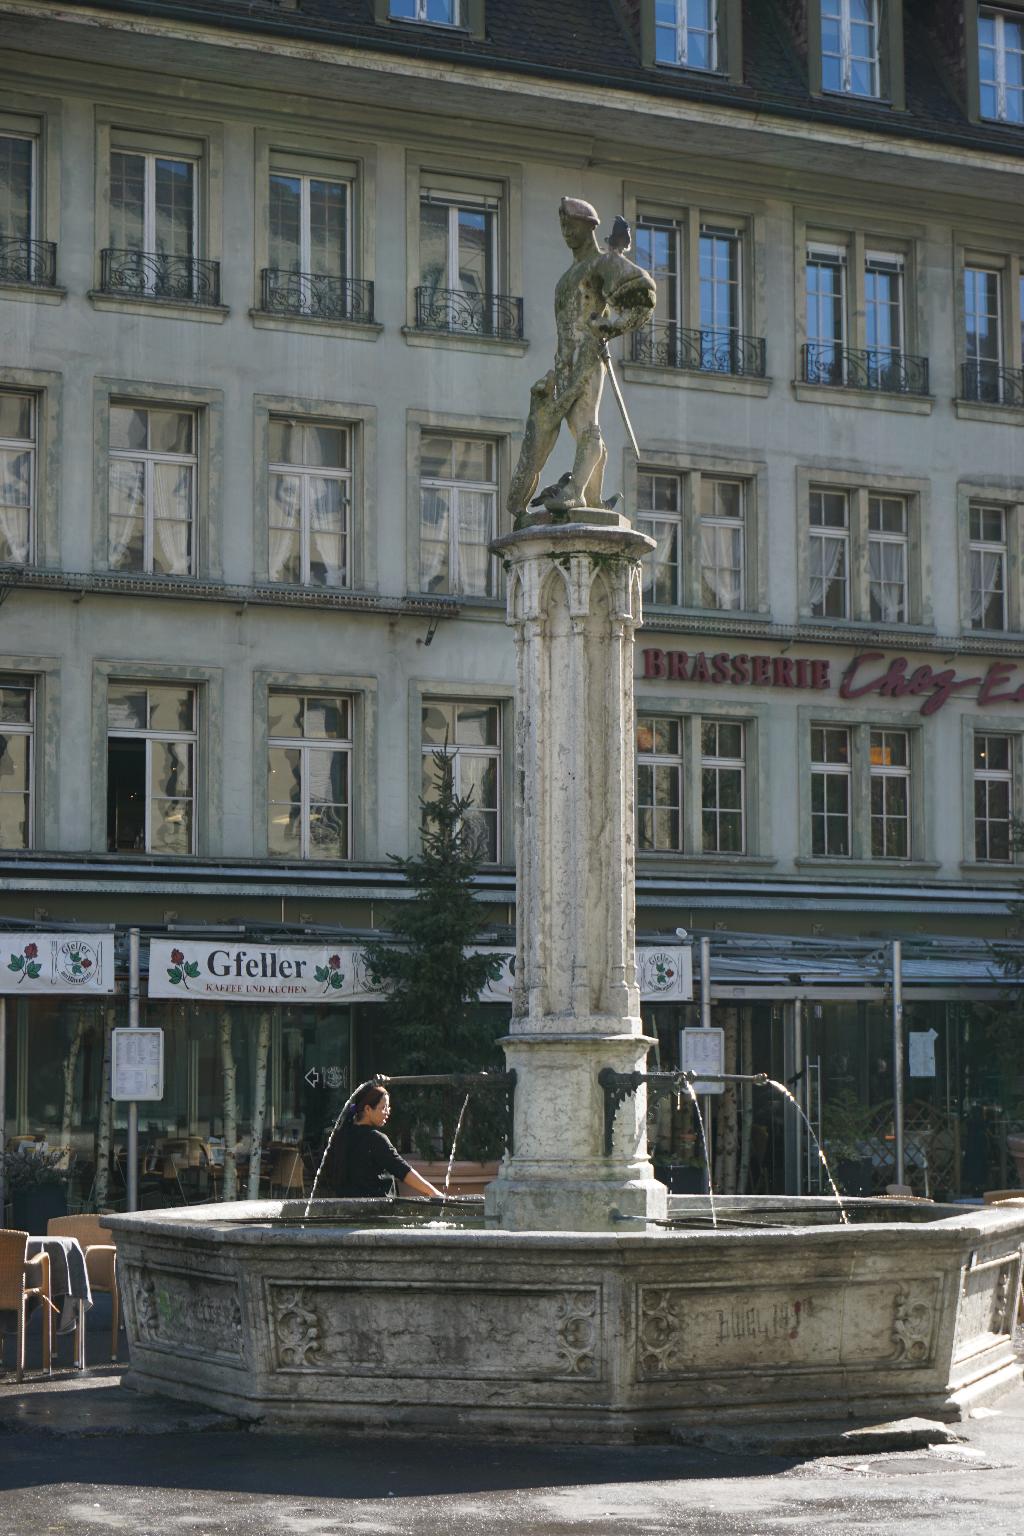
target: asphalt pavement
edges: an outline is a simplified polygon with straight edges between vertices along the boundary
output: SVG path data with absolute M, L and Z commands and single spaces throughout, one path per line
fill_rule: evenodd
M 119 1366 L 104 1365 L 82 1375 L 62 1363 L 56 1375 L 16 1385 L 9 1374 L 0 1377 L 0 1536 L 89 1536 L 106 1531 L 138 1536 L 348 1536 L 348 1532 L 379 1536 L 642 1536 L 932 1536 L 1024 1536 L 1024 1388 L 997 1400 L 964 1424 L 896 1432 L 880 1443 L 914 1447 L 873 1451 L 854 1440 L 816 1449 L 814 1426 L 807 1426 L 806 1449 L 784 1456 L 726 1440 L 716 1449 L 678 1445 L 606 1448 L 573 1446 L 568 1422 L 565 1445 L 512 1446 L 318 1432 L 268 1432 L 161 1399 L 142 1397 L 121 1387 Z M 102 1319 L 97 1318 L 88 1340 L 101 1359 Z

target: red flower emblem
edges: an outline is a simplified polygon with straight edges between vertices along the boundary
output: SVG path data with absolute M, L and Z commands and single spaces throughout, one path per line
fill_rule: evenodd
M 176 965 L 181 965 L 184 961 L 184 953 L 179 949 L 174 949 L 171 953 L 171 960 Z
M 33 941 L 25 946 L 24 951 L 25 956 L 30 960 L 35 959 L 38 955 L 38 947 Z
M 340 969 L 341 962 L 340 955 L 336 954 L 329 957 L 328 964 L 331 969 Z
M 89 969 L 92 965 L 92 961 L 87 957 L 83 957 L 82 964 L 84 969 Z

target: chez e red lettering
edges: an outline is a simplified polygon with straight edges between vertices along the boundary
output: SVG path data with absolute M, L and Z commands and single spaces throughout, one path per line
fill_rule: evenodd
M 926 665 L 918 667 L 907 677 L 908 661 L 904 658 L 895 658 L 885 670 L 866 682 L 857 681 L 861 670 L 872 663 L 886 661 L 883 652 L 862 653 L 852 661 L 843 676 L 839 692 L 842 699 L 855 699 L 873 692 L 888 698 L 927 695 L 919 713 L 929 716 L 941 709 L 953 694 L 980 685 L 981 677 L 958 678 L 954 668 L 937 671 Z

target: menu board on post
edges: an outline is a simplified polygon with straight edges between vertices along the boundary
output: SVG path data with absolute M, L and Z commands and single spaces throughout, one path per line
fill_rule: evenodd
M 112 1030 L 111 1097 L 118 1101 L 158 1101 L 164 1097 L 164 1030 L 158 1027 L 120 1027 Z
M 695 1072 L 698 1076 L 702 1072 L 717 1075 L 724 1073 L 724 1029 L 717 1027 L 686 1027 L 681 1031 L 680 1056 L 682 1070 Z M 725 1086 L 724 1082 L 704 1081 L 695 1081 L 693 1085 L 695 1092 L 699 1095 L 722 1093 Z

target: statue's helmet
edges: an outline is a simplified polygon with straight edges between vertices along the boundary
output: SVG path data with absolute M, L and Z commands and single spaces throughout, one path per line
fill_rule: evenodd
M 600 223 L 600 218 L 592 204 L 578 198 L 563 196 L 560 202 L 559 209 L 560 214 L 569 218 L 583 221 L 596 228 Z

